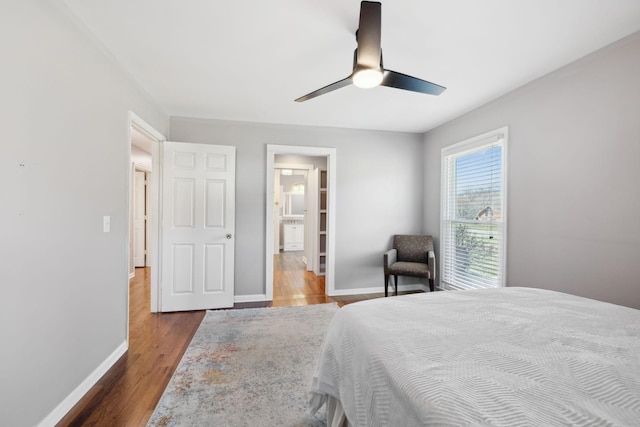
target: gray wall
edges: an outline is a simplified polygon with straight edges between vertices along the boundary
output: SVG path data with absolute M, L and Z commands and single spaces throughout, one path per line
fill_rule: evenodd
M 551 288 L 640 307 L 640 225 L 636 217 L 640 209 L 640 125 L 640 81 L 640 37 L 635 35 L 433 131 L 423 137 L 411 134 L 316 128 L 174 118 L 170 139 L 237 146 L 236 294 L 264 294 L 266 143 L 337 147 L 337 204 L 336 289 L 382 287 L 381 255 L 394 233 L 438 232 L 440 147 L 506 124 L 510 125 L 508 283 Z M 129 142 L 127 138 L 127 112 L 131 109 L 161 132 L 168 133 L 168 119 L 55 2 L 28 0 L 3 3 L 0 15 L 0 50 L 3 56 L 0 105 L 0 128 L 3 134 L 0 156 L 0 279 L 4 293 L 0 301 L 0 417 L 3 425 L 28 426 L 38 424 L 126 340 Z M 111 233 L 102 233 L 102 215 L 111 215 Z
M 631 36 L 529 84 L 457 119 L 425 134 L 425 230 L 439 236 L 440 148 L 506 125 L 510 128 L 508 163 L 508 215 L 507 282 L 509 286 L 528 286 L 562 291 L 610 302 L 640 308 L 640 147 L 640 32 Z
M 0 49 L 2 56 L 0 87 L 0 126 L 2 137 L 0 161 L 0 282 L 3 292 L 0 303 L 0 424 L 10 426 L 36 426 L 126 340 L 128 277 L 127 267 L 129 142 L 127 134 L 128 110 L 132 110 L 163 132 L 167 131 L 168 118 L 150 103 L 113 62 L 53 1 L 4 1 L 0 15 Z M 102 233 L 102 215 L 111 215 L 111 233 Z
M 422 157 L 422 137 L 415 134 L 293 126 L 171 117 L 171 140 L 175 141 L 237 146 L 236 193 L 236 246 L 235 295 L 265 294 L 265 204 L 266 144 L 332 147 L 337 148 L 336 255 L 336 290 L 372 287 L 383 288 L 382 253 L 389 247 L 391 234 L 420 232 L 422 226 L 423 180 Z

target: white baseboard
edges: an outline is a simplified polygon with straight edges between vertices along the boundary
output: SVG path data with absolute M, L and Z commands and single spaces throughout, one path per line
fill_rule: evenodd
M 55 426 L 84 396 L 97 382 L 118 360 L 127 350 L 128 346 L 126 341 L 120 345 L 79 385 L 55 408 L 38 424 L 38 427 L 44 427 Z
M 337 296 L 356 295 L 378 293 L 384 292 L 384 286 L 377 286 L 377 287 L 346 289 L 335 290 L 330 296 Z M 399 285 L 399 291 L 412 291 L 419 290 L 427 292 L 429 289 L 428 285 L 422 284 L 406 284 L 404 285 Z M 395 293 L 395 287 L 389 285 L 389 293 Z
M 129 274 L 129 280 L 130 280 L 135 277 L 135 271 Z
M 259 302 L 270 301 L 266 299 L 266 294 L 257 294 L 253 295 L 238 295 L 234 296 L 234 302 L 237 303 L 255 302 Z
M 377 286 L 377 287 L 346 289 L 335 290 L 328 296 L 337 296 L 356 295 L 378 293 L 384 292 L 384 286 Z M 259 302 L 270 301 L 266 296 L 266 294 L 257 294 L 253 295 L 238 295 L 234 296 L 234 303 Z M 399 287 L 399 291 L 413 291 L 418 290 L 428 292 L 429 290 L 429 286 L 424 284 L 419 283 L 417 284 L 401 284 Z M 390 285 L 389 290 L 390 293 L 395 292 L 395 288 Z

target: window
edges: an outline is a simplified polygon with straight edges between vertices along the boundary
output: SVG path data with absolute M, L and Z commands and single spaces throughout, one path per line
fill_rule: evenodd
M 441 231 L 440 255 L 441 263 L 440 287 L 444 289 L 466 289 L 504 287 L 506 228 L 506 153 L 508 128 L 505 127 L 442 149 Z

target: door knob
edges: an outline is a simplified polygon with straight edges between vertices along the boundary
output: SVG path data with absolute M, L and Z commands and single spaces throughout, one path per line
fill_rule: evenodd
M 231 239 L 232 238 L 232 234 L 231 233 L 227 233 L 226 236 L 227 239 Z

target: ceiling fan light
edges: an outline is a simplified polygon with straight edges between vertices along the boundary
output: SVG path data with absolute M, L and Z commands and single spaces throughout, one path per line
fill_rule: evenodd
M 353 75 L 352 80 L 354 85 L 360 88 L 372 88 L 378 86 L 382 82 L 383 78 L 383 72 L 379 69 L 374 69 L 369 68 L 357 70 Z

